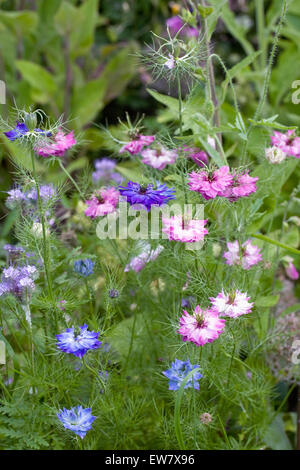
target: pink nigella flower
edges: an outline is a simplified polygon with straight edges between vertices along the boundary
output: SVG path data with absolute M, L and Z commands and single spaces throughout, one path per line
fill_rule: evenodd
M 93 219 L 97 217 L 105 215 L 115 211 L 119 198 L 119 191 L 112 187 L 110 188 L 103 188 L 97 191 L 92 195 L 91 199 L 86 201 L 88 207 L 85 211 L 85 215 Z
M 154 136 L 150 136 L 140 135 L 135 139 L 122 146 L 119 152 L 120 153 L 128 152 L 132 155 L 134 155 L 140 153 L 142 149 L 146 146 L 150 145 L 155 139 L 155 137 Z
M 125 267 L 124 272 L 128 272 L 132 270 L 136 272 L 140 272 L 145 266 L 148 262 L 156 260 L 156 259 L 163 250 L 164 249 L 162 245 L 158 245 L 156 249 L 151 249 L 151 247 L 148 243 L 144 247 L 143 252 L 141 253 L 137 256 L 131 259 L 129 263 Z
M 186 154 L 186 158 L 191 158 L 194 162 L 194 163 L 200 167 L 204 167 L 208 162 L 208 157 L 205 151 L 190 147 L 185 146 L 183 149 Z
M 75 140 L 73 131 L 65 135 L 62 130 L 58 130 L 57 134 L 54 136 L 54 140 L 46 143 L 40 147 L 37 148 L 36 151 L 38 154 L 44 157 L 55 156 L 63 156 L 66 151 L 74 145 L 76 144 L 76 140 Z
M 247 241 L 243 243 L 241 249 L 237 240 L 232 243 L 230 242 L 227 243 L 228 251 L 224 253 L 224 257 L 228 265 L 240 265 L 246 270 L 250 269 L 254 265 L 261 261 L 262 257 L 260 253 L 260 249 L 255 245 L 252 245 L 251 240 L 247 240 Z
M 288 130 L 286 134 L 274 130 L 274 134 L 271 138 L 272 144 L 276 147 L 280 148 L 285 154 L 296 157 L 296 158 L 300 158 L 300 137 L 295 136 L 295 130 Z
M 210 310 L 203 310 L 197 305 L 192 316 L 185 309 L 183 315 L 180 319 L 180 327 L 178 331 L 182 338 L 183 341 L 190 341 L 198 346 L 202 346 L 207 343 L 210 343 L 217 339 L 223 331 L 225 326 L 225 320 L 220 319 L 216 311 Z
M 298 280 L 299 276 L 299 274 L 296 268 L 293 263 L 293 262 L 290 261 L 288 265 L 286 266 L 285 270 L 288 277 L 292 280 Z
M 258 177 L 253 177 L 249 176 L 248 171 L 238 174 L 233 170 L 233 180 L 231 185 L 224 190 L 223 194 L 220 194 L 220 196 L 227 197 L 229 201 L 233 202 L 241 197 L 245 197 L 251 194 L 256 192 L 256 182 L 258 181 Z
M 247 293 L 243 293 L 237 290 L 232 294 L 225 294 L 223 290 L 216 298 L 210 298 L 212 303 L 212 307 L 219 315 L 226 316 L 234 318 L 238 317 L 242 315 L 250 313 L 252 308 L 254 304 L 247 301 L 251 298 L 247 297 Z
M 157 149 L 146 149 L 141 152 L 142 157 L 142 162 L 154 168 L 159 170 L 163 170 L 168 164 L 173 164 L 176 160 L 178 156 L 177 152 L 174 150 L 169 150 L 161 146 Z
M 230 170 L 228 166 L 224 166 L 220 168 L 212 172 L 212 173 L 205 170 L 202 170 L 198 172 L 192 172 L 189 176 L 189 186 L 191 190 L 198 192 L 203 196 L 206 200 L 214 198 L 220 195 L 222 196 L 224 191 L 229 188 L 233 180 L 233 176 L 230 174 Z
M 202 241 L 204 237 L 208 232 L 204 227 L 207 221 L 208 220 L 192 219 L 184 219 L 181 215 L 177 215 L 169 218 L 162 217 L 163 227 L 162 231 L 168 236 L 169 240 L 184 242 L 195 242 Z

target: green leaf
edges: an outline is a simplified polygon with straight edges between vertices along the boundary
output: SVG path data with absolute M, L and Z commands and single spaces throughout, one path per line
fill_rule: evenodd
M 258 120 L 260 121 L 256 121 L 252 119 L 248 119 L 249 121 L 250 122 L 256 126 L 261 126 L 266 127 L 283 130 L 295 129 L 299 129 L 298 128 L 297 126 L 286 126 L 279 123 L 274 120 L 278 117 L 278 114 L 275 115 L 269 118 Z
M 270 295 L 268 296 L 264 296 L 256 298 L 255 302 L 255 306 L 258 307 L 271 307 L 275 306 L 278 302 L 280 297 L 279 295 Z
M 62 1 L 61 5 L 54 18 L 54 22 L 57 30 L 61 35 L 69 36 L 71 33 L 76 22 L 76 18 L 77 10 L 72 4 L 66 1 Z
M 90 49 L 94 42 L 94 33 L 98 20 L 98 0 L 86 0 L 77 10 L 75 17 L 75 23 L 73 26 L 72 33 L 70 37 L 71 49 L 73 57 L 86 53 Z
M 71 112 L 72 116 L 76 117 L 75 124 L 78 128 L 80 128 L 91 121 L 96 116 L 98 112 L 102 110 L 104 106 L 104 100 L 107 89 L 107 81 L 101 76 L 100 78 L 89 82 L 83 86 L 74 90 L 72 97 L 71 104 Z
M 46 69 L 39 65 L 35 63 L 29 61 L 23 60 L 16 60 L 16 67 L 21 73 L 23 77 L 32 87 L 38 91 L 44 92 L 49 95 L 53 95 L 57 90 L 57 86 L 53 77 Z
M 13 32 L 17 37 L 25 36 L 35 30 L 38 20 L 38 16 L 35 12 L 29 11 L 24 10 L 19 12 L 5 11 L 0 11 L 0 22 Z
M 198 5 L 198 11 L 200 15 L 204 18 L 206 18 L 213 13 L 213 8 L 209 7 L 205 7 L 201 5 Z
M 287 308 L 281 312 L 280 317 L 282 317 L 291 313 L 298 312 L 300 312 L 300 303 L 297 303 Z
M 292 450 L 292 446 L 285 432 L 284 424 L 281 413 L 275 417 L 272 423 L 267 430 L 264 437 L 264 440 L 267 446 L 274 450 Z
M 223 6 L 222 13 L 222 18 L 227 28 L 234 38 L 239 41 L 241 45 L 247 54 L 247 55 L 251 55 L 254 51 L 253 47 L 250 42 L 246 39 L 244 30 L 236 21 L 235 16 L 227 4 Z
M 101 77 L 108 83 L 104 99 L 104 103 L 106 104 L 121 94 L 131 80 L 137 72 L 137 60 L 135 56 L 137 52 L 137 45 L 133 43 L 126 47 L 125 47 L 119 52 L 109 61 L 101 75 Z
M 157 100 L 160 103 L 166 106 L 173 111 L 175 112 L 173 113 L 178 113 L 179 106 L 178 104 L 178 100 L 175 98 L 159 93 L 158 92 L 148 88 L 147 90 L 151 96 Z
M 237 76 L 240 72 L 248 66 L 255 61 L 255 60 L 261 53 L 261 51 L 257 51 L 250 54 L 237 64 L 230 69 L 229 69 L 225 79 L 222 83 L 222 85 L 225 89 L 228 85 L 230 77 L 232 79 Z

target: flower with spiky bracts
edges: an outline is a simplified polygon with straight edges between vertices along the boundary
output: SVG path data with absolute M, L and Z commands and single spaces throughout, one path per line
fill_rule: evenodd
M 136 205 L 143 206 L 149 211 L 153 205 L 160 206 L 166 203 L 175 198 L 175 191 L 173 188 L 169 188 L 164 184 L 157 183 L 156 187 L 152 184 L 143 185 L 135 182 L 129 181 L 126 186 L 120 186 L 119 189 L 122 196 L 126 197 L 127 202 L 131 205 Z
M 153 40 L 152 45 L 148 45 L 147 51 L 141 59 L 152 72 L 155 81 L 163 77 L 169 81 L 171 81 L 179 77 L 187 77 L 191 78 L 194 72 L 199 71 L 200 62 L 205 60 L 208 55 L 207 48 L 204 37 L 197 31 L 197 38 L 195 35 L 192 42 L 187 43 L 181 39 L 181 34 L 185 27 L 185 31 L 193 31 L 181 21 L 183 26 L 173 34 L 168 27 L 168 35 L 166 38 L 159 36 L 153 33 Z

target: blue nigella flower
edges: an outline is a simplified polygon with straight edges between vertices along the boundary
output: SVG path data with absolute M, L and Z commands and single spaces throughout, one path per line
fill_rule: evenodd
M 76 434 L 82 439 L 84 438 L 88 430 L 92 429 L 91 423 L 97 418 L 91 414 L 91 408 L 84 408 L 78 405 L 78 406 L 74 407 L 70 409 L 63 408 L 57 415 L 58 418 L 66 429 L 68 429 L 72 431 Z
M 199 367 L 199 365 L 191 365 L 189 358 L 187 361 L 182 361 L 177 359 L 171 364 L 171 368 L 162 372 L 169 380 L 169 390 L 178 390 L 182 382 L 189 372 Z M 199 385 L 198 381 L 203 377 L 201 373 L 197 372 L 193 374 L 193 376 L 189 378 L 184 388 L 193 388 L 199 391 Z
M 67 331 L 56 336 L 58 340 L 57 346 L 64 352 L 69 354 L 73 354 L 77 357 L 81 358 L 85 355 L 88 350 L 100 348 L 101 343 L 98 339 L 100 332 L 94 332 L 88 331 L 88 327 L 85 323 L 80 329 L 80 333 L 76 336 L 74 331 L 74 327 L 65 329 Z
M 148 211 L 150 210 L 152 205 L 156 205 L 160 206 L 175 198 L 175 190 L 172 188 L 168 188 L 165 184 L 161 184 L 157 183 L 156 189 L 153 184 L 143 185 L 130 181 L 129 180 L 126 187 L 122 186 L 119 186 L 120 194 L 126 197 L 128 203 L 131 205 L 137 204 L 144 205 Z
M 83 260 L 78 260 L 74 262 L 74 271 L 79 274 L 83 276 L 87 277 L 92 274 L 93 274 L 93 268 L 95 263 L 88 258 L 87 258 Z
M 14 141 L 19 138 L 26 135 L 26 134 L 30 132 L 28 128 L 25 123 L 19 122 L 17 122 L 16 128 L 4 133 L 4 134 L 10 141 Z M 51 132 L 46 132 L 38 128 L 37 128 L 33 131 L 37 132 L 51 136 Z

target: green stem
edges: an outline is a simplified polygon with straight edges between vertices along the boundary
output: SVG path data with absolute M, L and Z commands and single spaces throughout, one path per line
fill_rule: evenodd
M 92 299 L 90 290 L 87 279 L 85 279 L 85 284 L 88 298 L 89 302 L 90 313 L 92 318 L 94 317 L 94 311 Z
M 180 76 L 181 75 L 177 74 L 177 79 L 178 99 L 178 106 L 179 122 L 179 126 L 181 141 L 181 145 L 182 145 L 183 130 L 182 113 L 182 94 Z M 181 177 L 184 195 L 185 203 L 187 204 L 188 202 L 186 186 L 185 177 L 185 159 L 184 155 L 182 155 L 182 160 L 184 163 L 184 165 L 181 172 Z M 180 153 L 183 154 L 183 151 L 182 147 L 180 147 Z
M 261 50 L 261 54 L 259 60 L 261 69 L 264 70 L 266 65 L 266 52 L 267 52 L 265 36 L 265 27 L 264 0 L 255 0 L 256 17 L 257 31 L 258 35 L 259 49 Z
M 64 166 L 60 158 L 56 159 L 58 160 L 60 167 L 73 184 L 76 189 L 80 195 L 80 196 L 83 200 L 85 197 L 77 184 L 71 175 L 68 171 Z
M 298 255 L 300 255 L 300 250 L 294 248 L 284 244 L 276 240 L 274 240 L 264 235 L 258 234 L 259 235 L 251 234 L 251 237 L 259 239 L 271 244 L 272 244 L 292 253 Z
M 46 277 L 47 281 L 47 285 L 49 294 L 54 310 L 55 329 L 57 330 L 57 317 L 55 301 L 53 292 L 52 283 L 51 273 L 50 268 L 50 264 L 49 245 L 46 233 L 46 229 L 44 213 L 42 202 L 40 195 L 39 186 L 35 164 L 35 156 L 33 152 L 31 152 L 31 157 L 33 173 L 37 194 L 38 204 L 38 208 L 41 220 L 42 227 L 43 245 L 43 259 Z

